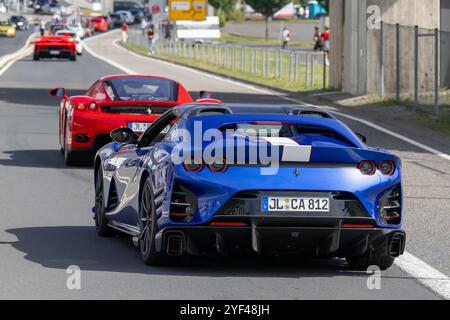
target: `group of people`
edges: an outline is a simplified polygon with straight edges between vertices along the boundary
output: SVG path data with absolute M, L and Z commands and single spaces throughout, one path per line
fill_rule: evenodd
M 324 31 L 322 32 L 321 33 L 319 27 L 315 27 L 314 39 L 314 51 L 322 51 L 328 53 L 330 49 L 330 31 L 329 27 L 326 26 Z
M 315 27 L 314 40 L 315 45 L 314 46 L 314 51 L 320 51 L 325 53 L 326 55 L 326 64 L 329 65 L 330 40 L 330 30 L 328 26 L 325 26 L 324 31 L 322 32 L 321 33 L 319 27 Z

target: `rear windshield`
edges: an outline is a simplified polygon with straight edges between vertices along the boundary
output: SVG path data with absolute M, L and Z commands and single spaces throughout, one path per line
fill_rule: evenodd
M 178 94 L 177 91 L 177 83 L 171 80 L 159 78 L 139 77 L 131 77 L 129 78 L 117 78 L 106 80 L 105 85 L 109 95 L 114 101 L 149 101 L 172 102 L 176 102 Z

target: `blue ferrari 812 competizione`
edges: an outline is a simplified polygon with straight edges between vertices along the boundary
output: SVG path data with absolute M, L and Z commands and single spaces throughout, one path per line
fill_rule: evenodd
M 165 113 L 139 137 L 129 128 L 119 128 L 111 133 L 113 142 L 100 149 L 95 158 L 95 205 L 93 209 L 96 229 L 99 235 L 106 236 L 118 231 L 130 235 L 139 249 L 141 258 L 146 264 L 155 265 L 171 263 L 186 255 L 194 256 L 218 254 L 225 256 L 252 252 L 261 255 L 276 255 L 289 254 L 328 258 L 344 258 L 352 269 L 366 269 L 373 264 L 387 270 L 404 251 L 406 233 L 401 229 L 402 215 L 402 200 L 401 163 L 399 158 L 381 149 L 368 147 L 363 136 L 357 134 L 328 112 L 310 106 L 254 105 L 195 103 L 175 107 Z

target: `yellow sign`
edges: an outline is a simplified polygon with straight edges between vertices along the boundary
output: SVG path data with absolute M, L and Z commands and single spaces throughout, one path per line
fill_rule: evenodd
M 173 21 L 183 20 L 194 21 L 201 21 L 206 20 L 208 3 L 208 0 L 169 0 L 169 7 L 170 19 Z

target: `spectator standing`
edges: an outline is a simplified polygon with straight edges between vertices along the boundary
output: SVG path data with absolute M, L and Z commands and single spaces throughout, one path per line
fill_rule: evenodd
M 322 39 L 322 35 L 321 35 L 319 27 L 315 27 L 314 38 L 313 36 L 314 46 L 314 51 L 323 51 L 324 47 L 324 45 Z
M 165 41 L 170 42 L 171 40 L 172 34 L 171 36 L 172 26 L 170 22 L 171 21 L 168 21 L 165 29 Z
M 45 24 L 44 20 L 41 19 L 40 22 L 40 32 L 41 36 L 44 36 L 45 34 Z
M 150 51 L 149 50 L 150 55 L 151 55 L 155 54 L 156 50 L 157 34 L 154 26 L 153 24 L 148 28 L 147 33 L 147 38 L 149 43 L 149 47 Z
M 329 64 L 329 60 L 330 42 L 330 30 L 328 26 L 327 27 L 326 25 L 325 30 L 322 34 L 321 38 L 323 42 L 323 47 L 324 47 L 323 51 L 326 52 L 326 58 L 327 65 Z
M 122 42 L 125 43 L 127 42 L 128 38 L 128 30 L 129 28 L 127 24 L 125 23 L 123 23 L 122 28 Z
M 282 45 L 282 49 L 285 50 L 289 48 L 289 42 L 291 41 L 292 35 L 290 31 L 286 27 L 283 30 L 282 37 L 283 43 Z
M 145 34 L 145 32 L 148 25 L 146 20 L 147 19 L 143 18 L 140 23 L 140 29 L 142 32 L 144 36 Z

